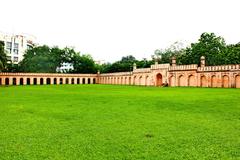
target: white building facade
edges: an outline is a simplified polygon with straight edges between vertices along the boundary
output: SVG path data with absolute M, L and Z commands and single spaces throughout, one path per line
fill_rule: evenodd
M 0 41 L 3 41 L 5 45 L 5 49 L 7 53 L 7 57 L 10 62 L 11 60 L 14 64 L 18 64 L 23 58 L 23 54 L 24 55 L 26 50 L 33 47 L 36 43 L 36 39 L 34 36 L 26 35 L 20 35 L 8 34 L 0 32 Z
M 62 73 L 66 73 L 74 69 L 73 65 L 70 63 L 63 63 L 63 65 L 62 63 L 60 67 L 57 67 L 56 72 Z

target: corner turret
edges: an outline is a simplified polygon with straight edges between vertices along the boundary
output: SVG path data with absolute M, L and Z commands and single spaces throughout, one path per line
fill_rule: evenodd
M 200 61 L 200 67 L 205 67 L 205 57 L 203 56 L 201 56 Z

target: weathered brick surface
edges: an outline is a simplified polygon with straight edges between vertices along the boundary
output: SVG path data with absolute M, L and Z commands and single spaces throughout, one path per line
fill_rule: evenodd
M 233 65 L 211 66 L 205 66 L 204 58 L 201 58 L 201 64 L 199 67 L 195 64 L 189 65 L 176 65 L 174 60 L 172 65 L 168 64 L 155 64 L 148 68 L 141 69 L 134 68 L 133 72 L 121 72 L 117 73 L 97 74 L 61 74 L 39 73 L 0 73 L 0 85 L 23 85 L 56 84 L 96 84 L 94 83 L 103 84 L 133 85 L 152 86 L 161 86 L 167 84 L 172 87 L 179 86 L 206 87 L 212 87 L 235 88 L 240 88 L 240 65 Z

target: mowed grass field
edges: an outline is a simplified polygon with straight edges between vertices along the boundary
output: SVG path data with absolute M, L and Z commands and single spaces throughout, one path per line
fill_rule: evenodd
M 0 159 L 16 160 L 37 159 L 52 159 L 56 160 L 69 159 L 99 160 L 102 159 L 149 159 L 165 160 L 172 159 L 240 159 L 240 89 L 189 88 L 164 88 L 148 87 L 101 85 L 48 85 L 43 86 L 18 86 L 0 87 Z

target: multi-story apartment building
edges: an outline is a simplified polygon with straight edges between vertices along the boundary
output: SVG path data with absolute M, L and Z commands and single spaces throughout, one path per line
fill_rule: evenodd
M 69 71 L 74 69 L 73 65 L 70 63 L 62 63 L 60 67 L 57 67 L 56 72 L 65 73 L 69 72 Z
M 0 41 L 3 41 L 5 45 L 5 49 L 7 53 L 7 57 L 9 61 L 11 61 L 16 64 L 17 64 L 23 59 L 23 55 L 24 55 L 26 50 L 32 47 L 36 44 L 36 39 L 34 36 L 26 35 L 20 35 L 8 34 L 0 32 Z

